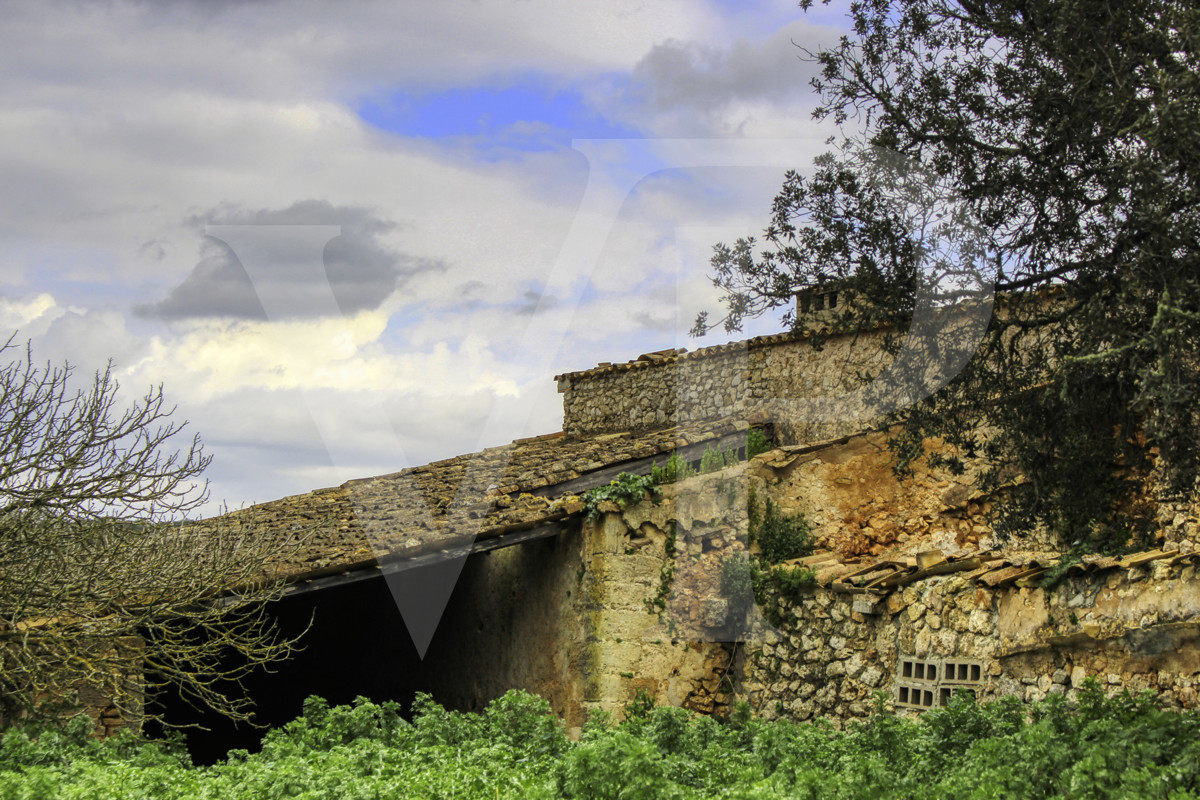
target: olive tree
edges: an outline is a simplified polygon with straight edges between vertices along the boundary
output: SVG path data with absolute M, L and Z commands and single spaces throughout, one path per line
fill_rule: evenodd
M 295 544 L 256 536 L 246 529 L 229 530 L 219 518 L 199 523 L 188 519 L 208 498 L 202 473 L 209 462 L 198 436 L 186 436 L 184 423 L 175 421 L 159 385 L 132 402 L 125 402 L 110 365 L 79 386 L 72 366 L 39 365 L 28 347 L 19 358 L 11 339 L 0 351 L 11 359 L 0 370 L 0 696 L 7 719 L 50 713 L 55 706 L 70 707 L 72 695 L 83 692 L 103 698 L 129 718 L 145 719 L 147 694 L 170 683 L 191 702 L 241 720 L 251 717 L 250 700 L 236 691 L 238 679 L 249 671 L 290 654 L 297 643 L 279 634 L 263 603 L 278 597 L 283 587 L 267 578 L 266 565 L 273 552 Z

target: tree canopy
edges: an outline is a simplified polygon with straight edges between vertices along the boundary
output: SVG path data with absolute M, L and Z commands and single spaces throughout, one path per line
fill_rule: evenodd
M 0 366 L 0 721 L 79 710 L 71 694 L 112 705 L 130 721 L 147 718 L 147 703 L 158 686 L 172 684 L 186 699 L 241 720 L 250 716 L 249 699 L 230 692 L 247 671 L 290 654 L 295 642 L 280 636 L 262 603 L 279 596 L 282 587 L 265 579 L 264 566 L 273 552 L 289 544 L 255 537 L 251 530 L 231 530 L 218 519 L 197 525 L 184 519 L 208 499 L 201 474 L 209 462 L 198 437 L 183 437 L 183 447 L 175 449 L 184 431 L 158 386 L 126 405 L 110 366 L 79 386 L 70 366 L 39 365 L 28 351 Z M 11 340 L 0 352 L 12 356 Z
M 892 416 L 905 427 L 896 441 L 904 463 L 925 436 L 938 435 L 988 465 L 984 480 L 995 487 L 1017 474 L 1025 477 L 998 523 L 1010 533 L 1044 524 L 1067 545 L 1104 549 L 1119 548 L 1148 523 L 1147 486 L 1161 498 L 1193 491 L 1200 463 L 1200 424 L 1195 409 L 1200 360 L 1200 8 L 1186 0 L 862 0 L 851 5 L 852 33 L 832 48 L 807 55 L 820 65 L 818 117 L 832 119 L 848 131 L 808 174 L 788 172 L 762 243 L 750 238 L 716 246 L 712 262 L 727 308 L 726 329 L 737 330 L 746 318 L 785 307 L 784 323 L 796 324 L 792 297 L 803 288 L 836 284 L 857 302 L 840 305 L 833 325 L 842 331 L 885 326 L 903 335 L 926 297 L 947 306 L 968 286 L 976 301 L 995 290 L 997 303 L 974 358 L 940 392 Z M 914 216 L 911 196 L 896 200 L 897 179 L 879 178 L 879 163 L 890 158 L 937 187 Z M 929 341 L 930 358 L 942 343 Z

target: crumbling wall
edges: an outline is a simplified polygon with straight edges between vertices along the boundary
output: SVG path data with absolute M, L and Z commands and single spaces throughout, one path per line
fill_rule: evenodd
M 979 489 L 977 467 L 969 461 L 961 473 L 930 466 L 928 456 L 911 461 L 908 474 L 901 479 L 893 469 L 895 455 L 888 449 L 886 432 L 875 432 L 811 446 L 786 446 L 762 455 L 751 463 L 750 474 L 760 488 L 759 495 L 772 498 L 785 513 L 802 513 L 813 524 L 818 546 L 838 553 L 843 558 L 859 556 L 897 557 L 935 548 L 951 555 L 997 545 L 987 518 L 996 499 Z M 1049 545 L 1033 537 L 1022 541 L 1022 547 L 1049 549 Z M 927 446 L 929 453 L 942 448 L 941 443 L 932 440 Z
M 712 474 L 664 488 L 664 498 L 622 507 L 605 502 L 599 515 L 570 532 L 470 557 L 425 660 L 435 665 L 428 688 L 439 700 L 457 708 L 475 709 L 511 688 L 521 688 L 547 697 L 570 731 L 578 733 L 589 710 L 602 710 L 617 716 L 644 691 L 658 703 L 680 706 L 702 713 L 720 713 L 728 708 L 733 672 L 733 647 L 710 636 L 702 618 L 713 619 L 713 610 L 694 600 L 718 596 L 713 567 L 724 548 L 741 546 L 734 534 L 745 525 L 745 492 L 728 476 Z M 681 590 L 690 579 L 708 580 L 700 592 Z M 712 491 L 722 481 L 725 489 Z
M 1194 707 L 1200 682 L 1200 590 L 1192 554 L 1156 551 L 1123 559 L 1096 558 L 1056 572 L 1046 572 L 1061 556 L 1034 536 L 1022 541 L 1023 553 L 998 544 L 985 519 L 993 499 L 979 492 L 972 468 L 956 476 L 919 459 L 905 481 L 895 477 L 882 433 L 810 447 L 781 447 L 748 463 L 667 486 L 659 503 L 647 500 L 624 509 L 606 503 L 602 519 L 591 527 L 594 546 L 587 561 L 595 599 L 587 706 L 617 710 L 642 687 L 661 701 L 719 714 L 743 698 L 767 717 L 853 719 L 868 716 L 879 693 L 913 712 L 941 704 L 951 692 L 964 688 L 984 700 L 1008 694 L 1035 701 L 1051 693 L 1076 693 L 1085 678 L 1094 675 L 1108 690 L 1155 690 L 1168 705 Z M 787 513 L 804 512 L 823 552 L 783 568 L 812 567 L 817 585 L 777 599 L 779 615 L 768 620 L 757 606 L 745 618 L 720 592 L 721 561 L 747 552 L 745 508 L 752 494 L 758 504 L 771 497 Z M 705 657 L 686 664 L 680 642 Z M 658 607 L 658 620 L 646 614 L 647 600 Z
M 907 586 L 884 599 L 817 588 L 802 597 L 780 600 L 785 622 L 777 629 L 759 623 L 738 670 L 737 695 L 769 718 L 806 719 L 825 716 L 839 722 L 868 715 L 878 691 L 901 705 L 918 711 L 924 704 L 913 695 L 900 696 L 899 688 L 927 689 L 935 707 L 953 690 L 968 689 L 983 701 L 1011 694 L 1030 702 L 1054 693 L 1073 695 L 1092 676 L 1110 691 L 1154 691 L 1168 707 L 1195 708 L 1200 684 L 1200 581 L 1190 557 L 1164 557 L 1130 569 L 1113 569 L 1068 577 L 1052 587 L 1010 585 L 994 589 L 960 576 L 932 578 Z M 905 677 L 900 667 L 904 659 L 939 667 L 937 674 Z M 978 674 L 947 676 L 946 662 L 979 665 Z
M 736 648 L 712 633 L 724 627 L 725 615 L 716 583 L 719 572 L 715 567 L 724 553 L 744 549 L 745 499 L 744 466 L 662 487 L 663 497 L 620 508 L 616 503 L 602 503 L 600 517 L 583 525 L 588 568 L 580 580 L 589 601 L 585 610 L 588 647 L 585 708 L 603 710 L 618 716 L 643 691 L 658 703 L 678 706 L 702 713 L 724 713 L 729 708 Z
M 1160 502 L 1157 511 L 1158 524 L 1161 535 L 1162 547 L 1166 549 L 1177 549 L 1185 553 L 1200 551 L 1200 490 L 1196 490 L 1189 498 L 1169 500 Z

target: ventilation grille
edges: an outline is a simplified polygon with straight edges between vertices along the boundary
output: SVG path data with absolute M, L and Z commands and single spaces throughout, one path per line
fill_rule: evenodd
M 956 658 L 934 659 L 922 659 L 900 656 L 895 683 L 895 703 L 898 707 L 928 709 L 946 705 L 956 690 L 964 690 L 977 697 L 983 683 L 983 663 L 977 660 Z

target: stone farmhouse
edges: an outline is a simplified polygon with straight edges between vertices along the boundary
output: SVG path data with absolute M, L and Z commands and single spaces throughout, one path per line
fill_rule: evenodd
M 318 692 L 339 703 L 359 694 L 401 698 L 424 690 L 448 706 L 473 710 L 512 687 L 545 695 L 570 729 L 578 730 L 591 708 L 620 713 L 639 693 L 702 713 L 722 713 L 743 699 L 765 717 L 829 718 L 838 724 L 870 714 L 880 692 L 911 714 L 943 704 L 958 689 L 984 699 L 1011 694 L 1030 700 L 1074 691 L 1091 675 L 1113 690 L 1155 690 L 1169 706 L 1195 707 L 1200 686 L 1200 580 L 1196 506 L 1161 505 L 1158 549 L 1121 558 L 1091 557 L 1051 574 L 1061 555 L 1037 536 L 1002 543 L 989 528 L 989 510 L 1004 497 L 982 493 L 971 465 L 957 476 L 918 460 L 911 476 L 900 481 L 893 472 L 885 432 L 862 418 L 805 420 L 785 400 L 852 391 L 856 364 L 886 360 L 875 336 L 838 336 L 809 330 L 700 349 L 657 352 L 556 377 L 565 407 L 562 432 L 243 509 L 223 518 L 260 536 L 305 532 L 307 539 L 270 566 L 291 587 L 278 609 L 283 626 L 312 623 L 307 652 L 256 687 L 267 722 L 294 716 L 304 695 Z M 740 608 L 720 591 L 721 563 L 747 549 L 748 510 L 769 500 L 785 513 L 803 513 L 812 524 L 817 550 L 784 568 L 803 566 L 816 574 L 812 585 L 777 599 L 770 610 Z M 662 496 L 628 503 L 602 502 L 588 515 L 584 495 L 622 473 L 645 474 L 672 456 L 695 463 L 707 449 L 743 452 L 751 429 L 764 433 L 770 448 L 748 460 L 662 487 Z

